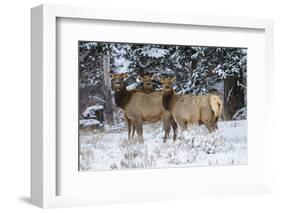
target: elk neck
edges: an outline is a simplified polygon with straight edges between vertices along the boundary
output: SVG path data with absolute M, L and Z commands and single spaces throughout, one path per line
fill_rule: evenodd
M 172 100 L 175 94 L 173 90 L 168 90 L 170 91 L 163 91 L 162 98 L 162 104 L 165 110 L 171 110 L 172 102 Z
M 130 101 L 131 95 L 132 92 L 129 91 L 125 88 L 127 87 L 125 87 L 118 91 L 115 91 L 114 97 L 116 105 L 124 110 L 127 103 Z

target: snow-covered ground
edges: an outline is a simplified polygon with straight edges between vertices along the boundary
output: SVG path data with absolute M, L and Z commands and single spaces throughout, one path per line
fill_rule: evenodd
M 195 126 L 191 127 L 187 130 L 182 131 L 178 130 L 178 140 L 173 143 L 171 131 L 170 138 L 164 145 L 162 138 L 164 133 L 161 123 L 149 124 L 144 125 L 144 144 L 133 142 L 129 143 L 127 140 L 127 129 L 108 129 L 104 132 L 98 131 L 80 130 L 80 170 L 106 170 L 119 169 L 142 168 L 184 167 L 193 166 L 237 165 L 240 164 L 247 164 L 247 120 L 241 121 L 218 122 L 219 130 L 213 133 L 209 133 L 204 126 Z

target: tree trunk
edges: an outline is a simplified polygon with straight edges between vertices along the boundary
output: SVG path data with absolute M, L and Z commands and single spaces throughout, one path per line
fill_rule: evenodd
M 231 120 L 233 116 L 236 112 L 238 110 L 245 106 L 245 101 L 244 96 L 245 98 L 244 89 L 238 85 L 239 78 L 235 77 L 236 76 L 232 76 L 227 78 L 224 81 L 224 113 L 223 113 L 225 121 L 226 120 Z
M 104 106 L 105 121 L 108 125 L 112 125 L 114 124 L 113 113 L 113 109 L 111 91 L 111 83 L 109 74 L 110 68 L 110 58 L 109 54 L 103 56 L 103 66 L 104 72 L 105 90 L 105 108 Z

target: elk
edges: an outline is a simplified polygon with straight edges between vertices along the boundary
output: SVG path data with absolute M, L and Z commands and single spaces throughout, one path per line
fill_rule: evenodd
M 148 93 L 153 92 L 153 80 L 155 79 L 154 75 L 146 74 L 142 75 L 140 75 L 139 74 L 138 79 L 143 82 L 143 89 L 145 93 Z
M 183 95 L 175 94 L 171 84 L 175 81 L 175 77 L 172 78 L 160 79 L 163 86 L 162 93 L 163 91 L 162 98 L 162 104 L 165 109 L 170 111 L 173 117 L 176 122 L 182 129 L 186 128 L 188 124 L 193 124 L 195 123 L 200 124 L 204 124 L 210 133 L 217 129 L 217 122 L 220 115 L 222 111 L 223 106 L 222 101 L 219 96 L 212 94 L 196 96 L 194 95 Z
M 172 117 L 170 112 L 164 109 L 162 105 L 162 91 L 155 91 L 150 93 L 146 93 L 141 90 L 127 90 L 124 80 L 127 76 L 127 74 L 121 74 L 111 74 L 113 82 L 113 87 L 115 91 L 114 97 L 116 105 L 121 108 L 124 112 L 124 116 L 127 122 L 128 128 L 128 138 L 130 141 L 133 136 L 134 130 L 135 127 L 138 137 L 138 141 L 143 142 L 143 121 L 152 122 L 156 122 L 162 120 L 165 133 L 163 140 L 166 143 L 171 127 L 173 128 L 174 134 L 174 141 L 176 138 L 176 133 L 177 125 Z
M 143 83 L 143 87 L 144 88 L 140 89 L 146 93 L 149 93 L 154 91 L 153 89 L 153 85 L 154 75 L 148 74 L 143 74 L 142 76 L 142 74 L 138 76 L 137 79 Z M 137 125 L 133 124 L 125 118 L 127 121 L 127 123 L 130 123 L 131 138 L 133 138 L 136 127 L 136 126 Z M 136 90 L 140 91 L 141 90 L 135 89 Z

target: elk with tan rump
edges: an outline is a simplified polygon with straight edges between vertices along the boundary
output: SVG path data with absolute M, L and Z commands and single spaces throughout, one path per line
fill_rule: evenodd
M 173 138 L 176 139 L 176 133 L 177 125 L 174 120 L 169 111 L 164 109 L 162 102 L 162 91 L 156 91 L 149 93 L 147 93 L 142 90 L 127 90 L 124 79 L 127 77 L 127 74 L 119 73 L 121 74 L 115 73 L 111 75 L 113 82 L 113 87 L 115 91 L 114 97 L 116 105 L 122 109 L 124 113 L 124 117 L 127 123 L 128 129 L 128 139 L 131 140 L 133 135 L 132 135 L 135 127 L 137 133 L 138 141 L 143 142 L 143 122 L 156 122 L 162 120 L 165 133 L 163 140 L 166 142 L 171 128 L 172 127 L 174 134 Z
M 212 94 L 196 96 L 194 95 L 185 95 L 175 94 L 175 93 L 171 84 L 175 81 L 176 77 L 172 77 L 174 78 L 170 78 L 160 79 L 163 86 L 162 92 L 163 90 L 162 103 L 164 108 L 170 111 L 173 117 L 176 122 L 182 129 L 186 128 L 190 124 L 204 124 L 207 129 L 211 132 L 215 131 L 218 127 L 217 126 L 218 119 L 222 111 L 223 103 L 219 96 Z

